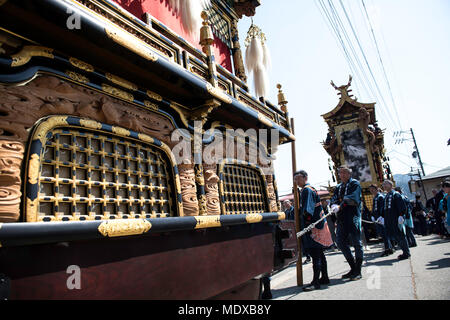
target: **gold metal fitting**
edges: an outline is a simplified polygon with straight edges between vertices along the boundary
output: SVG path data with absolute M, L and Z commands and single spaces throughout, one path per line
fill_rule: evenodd
M 287 112 L 287 106 L 286 106 L 288 102 L 281 88 L 282 88 L 281 84 L 277 84 L 277 87 L 279 91 L 278 94 L 278 103 L 281 108 L 283 112 Z

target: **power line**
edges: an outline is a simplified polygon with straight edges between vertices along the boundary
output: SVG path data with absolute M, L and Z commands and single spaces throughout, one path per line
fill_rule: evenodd
M 328 12 L 325 5 L 322 0 L 318 0 L 319 3 L 321 7 L 322 11 L 319 8 L 319 11 L 324 19 L 327 25 L 331 32 L 334 36 L 336 41 L 340 44 L 340 49 L 342 50 L 347 63 L 352 73 L 356 74 L 357 73 L 357 69 L 354 64 L 354 63 L 349 54 L 342 38 L 338 30 L 338 28 L 331 17 L 331 13 Z M 358 90 L 358 95 L 359 93 L 359 88 Z M 367 90 L 366 88 L 363 89 Z M 316 5 L 317 7 L 317 2 Z
M 339 0 L 344 13 L 346 17 L 348 23 L 351 29 L 355 39 L 357 43 L 363 57 L 366 65 L 373 81 L 381 99 L 383 104 L 387 107 L 387 104 L 385 100 L 378 84 L 376 80 L 373 72 L 361 43 L 353 25 L 347 13 L 347 11 L 342 1 L 343 0 Z M 389 112 L 388 111 L 388 115 L 392 118 L 393 123 L 395 124 L 394 120 L 391 116 Z
M 340 45 L 348 65 L 356 77 L 360 79 L 366 93 L 370 92 L 373 97 L 379 96 L 381 101 L 378 111 L 388 126 L 395 128 L 397 127 L 393 118 L 386 108 L 386 111 L 384 107 L 386 104 L 366 55 L 350 18 L 347 13 L 347 12 L 341 0 L 341 5 L 347 18 L 348 23 L 350 26 L 363 56 L 367 67 L 377 90 L 374 89 L 354 47 L 351 39 L 348 34 L 344 24 L 337 10 L 331 1 L 328 0 L 328 8 L 323 0 L 317 0 L 321 7 L 319 10 L 326 23 L 328 23 L 329 27 L 333 32 L 337 41 Z
M 399 125 L 400 129 L 402 130 L 401 122 L 393 95 L 389 80 L 387 76 L 383 61 L 380 52 L 378 44 L 372 25 L 371 21 L 366 8 L 364 0 L 361 0 L 364 9 L 365 15 L 369 24 L 371 33 L 375 44 L 376 49 L 382 69 L 385 80 L 387 84 L 388 88 L 394 109 Z

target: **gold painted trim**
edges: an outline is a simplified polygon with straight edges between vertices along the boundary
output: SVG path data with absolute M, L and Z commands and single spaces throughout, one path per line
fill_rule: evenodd
M 278 212 L 278 220 L 285 220 L 286 218 L 286 214 L 283 212 Z
M 206 83 L 206 88 L 209 93 L 218 99 L 225 103 L 230 104 L 232 103 L 232 99 L 224 92 L 220 89 L 216 87 L 215 87 L 209 83 Z
M 148 96 L 149 97 L 160 102 L 163 100 L 162 96 L 149 90 L 146 91 L 148 92 L 146 92 Z
M 35 153 L 31 155 L 29 162 L 29 166 L 28 181 L 29 183 L 34 185 L 34 184 L 38 183 L 39 173 L 40 163 L 40 159 L 38 154 Z
M 187 115 L 187 111 L 185 111 L 179 106 L 173 102 L 170 105 L 170 107 L 176 111 L 179 115 L 181 120 L 186 127 L 189 127 L 189 123 L 186 116 Z
M 38 210 L 39 198 L 37 198 L 34 200 L 32 200 L 28 198 L 26 198 L 26 221 L 29 222 L 37 222 L 38 214 Z
M 98 122 L 93 120 L 85 119 L 80 119 L 80 124 L 83 128 L 84 127 L 92 129 L 101 129 L 102 127 L 101 123 Z
M 208 228 L 217 227 L 221 227 L 220 216 L 216 215 L 218 216 L 196 216 L 195 219 L 197 220 L 197 224 L 195 228 L 196 229 Z
M 79 82 L 87 84 L 91 81 L 86 77 L 85 76 L 75 72 L 67 70 L 65 73 L 72 79 Z
M 151 110 L 156 111 L 159 109 L 159 106 L 156 104 L 146 100 L 144 100 L 144 105 Z
M 70 63 L 74 66 L 80 69 L 88 72 L 92 72 L 95 70 L 93 66 L 85 62 L 73 57 L 70 57 L 69 60 Z
M 258 120 L 265 125 L 269 127 L 273 127 L 273 122 L 266 117 L 262 114 L 258 112 Z
M 33 139 L 37 139 L 41 141 L 42 145 L 45 145 L 46 139 L 46 134 L 53 128 L 59 126 L 67 125 L 67 117 L 62 116 L 56 116 L 50 118 L 46 120 L 38 126 L 38 129 L 35 134 L 33 138 Z
M 153 144 L 154 143 L 154 139 L 151 137 L 145 134 L 139 133 L 138 135 L 138 139 L 143 141 L 149 143 Z
M 130 90 L 136 91 L 138 90 L 138 86 L 131 82 L 117 76 L 110 73 L 106 73 L 105 75 L 107 79 L 115 84 L 116 84 Z
M 112 95 L 118 98 L 120 98 L 130 102 L 133 102 L 134 100 L 134 96 L 131 94 L 127 92 L 111 86 L 107 84 L 102 84 L 102 89 L 103 91 Z
M 263 216 L 260 214 L 248 214 L 247 213 L 246 218 L 247 223 L 258 223 L 262 221 L 263 220 Z
M 98 228 L 98 230 L 103 236 L 108 237 L 117 237 L 135 235 L 139 235 L 148 232 L 152 226 L 150 222 L 144 219 L 125 219 L 121 220 L 110 220 L 102 222 Z
M 24 65 L 30 61 L 32 57 L 45 57 L 53 59 L 54 57 L 53 53 L 53 49 L 41 46 L 24 46 L 20 52 L 16 54 L 11 56 L 12 60 L 11 66 L 14 67 L 20 66 Z
M 117 43 L 123 46 L 144 58 L 150 61 L 154 62 L 158 60 L 158 56 L 154 53 L 151 50 L 147 45 L 137 38 L 129 33 L 122 30 L 116 27 L 105 26 L 104 30 L 108 37 Z
M 130 131 L 124 128 L 115 126 L 112 126 L 112 132 L 114 133 L 125 137 L 129 137 L 130 135 Z

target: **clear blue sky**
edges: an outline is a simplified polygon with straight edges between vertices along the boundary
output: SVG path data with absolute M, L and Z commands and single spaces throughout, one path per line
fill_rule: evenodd
M 377 102 L 377 119 L 382 129 L 386 129 L 385 145 L 393 174 L 404 174 L 410 171 L 411 166 L 418 167 L 417 162 L 410 156 L 413 151 L 412 142 L 396 145 L 393 133 L 401 128 L 405 131 L 413 128 L 426 173 L 429 174 L 450 165 L 450 146 L 445 145 L 450 135 L 450 0 L 365 0 L 392 92 L 391 98 L 373 42 L 370 37 L 360 0 L 342 0 L 355 29 L 381 91 L 385 104 L 364 89 L 361 80 L 354 73 L 353 92 L 360 102 Z M 270 90 L 267 100 L 277 103 L 276 83 L 281 83 L 287 99 L 290 116 L 295 118 L 297 158 L 297 168 L 306 170 L 309 174 L 311 183 L 317 187 L 332 182 L 328 166 L 328 156 L 320 143 L 326 138 L 327 127 L 321 115 L 333 109 L 340 100 L 329 83 L 331 79 L 338 86 L 346 83 L 351 72 L 341 48 L 319 9 L 317 0 L 263 0 L 253 19 L 255 24 L 261 27 L 266 36 L 272 59 L 272 68 L 270 72 Z M 280 195 L 290 192 L 292 187 L 291 176 L 291 159 L 290 144 L 280 147 L 275 165 Z M 244 17 L 239 24 L 241 46 L 245 52 L 244 41 L 251 22 L 249 17 Z M 340 1 L 332 0 L 336 9 L 341 10 Z M 393 105 L 398 109 L 399 118 L 394 110 Z M 343 12 L 339 11 L 341 18 L 345 19 Z M 355 50 L 359 50 L 355 41 Z M 253 85 L 250 77 L 249 86 Z

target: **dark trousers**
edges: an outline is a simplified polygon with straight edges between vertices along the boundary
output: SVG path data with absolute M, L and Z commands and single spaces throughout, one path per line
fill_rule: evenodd
M 417 244 L 413 233 L 413 229 L 407 226 L 405 226 L 406 230 L 406 236 L 408 243 L 409 246 L 416 246 Z
M 385 251 L 386 250 L 388 250 L 392 249 L 392 245 L 390 239 L 387 237 L 384 226 L 382 225 L 377 224 L 376 227 L 377 233 L 382 237 L 384 244 Z
M 310 248 L 306 248 L 305 242 L 302 236 L 302 256 L 308 258 L 306 259 L 310 258 L 310 251 L 309 253 Z
M 419 221 L 418 226 L 418 233 L 423 236 L 426 236 L 427 234 L 427 226 L 425 217 L 424 217 L 421 215 L 419 215 L 418 218 Z
M 318 283 L 320 278 L 320 274 L 324 278 L 328 278 L 327 265 L 327 263 L 326 258 L 324 254 L 324 250 L 321 248 L 309 248 L 308 250 L 310 254 L 312 259 L 313 269 L 313 279 L 312 283 Z
M 404 254 L 406 254 L 410 255 L 410 252 L 407 239 L 405 234 L 398 228 L 398 224 L 393 226 L 388 226 L 386 232 L 387 230 L 387 234 L 390 238 L 391 239 L 395 239 L 398 243 Z
M 356 258 L 361 261 L 363 260 L 363 247 L 361 239 L 361 232 L 358 230 L 347 230 L 351 228 L 344 228 L 344 223 L 338 223 L 337 228 L 336 234 L 337 242 L 338 247 L 341 251 L 349 264 L 352 266 Z M 350 240 L 355 249 L 355 258 L 353 256 L 350 247 L 349 242 Z

